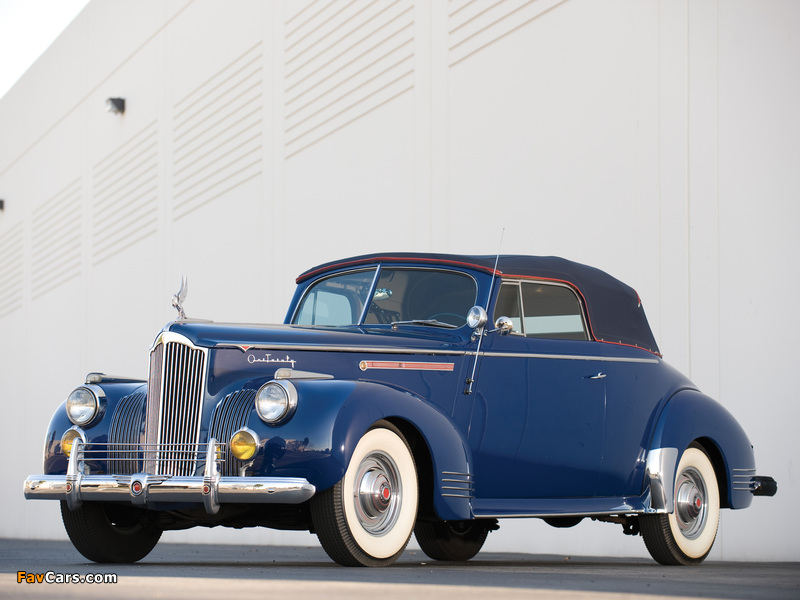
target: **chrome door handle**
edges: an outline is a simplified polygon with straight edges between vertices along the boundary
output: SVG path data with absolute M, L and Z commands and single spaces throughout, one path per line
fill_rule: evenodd
M 602 379 L 606 378 L 606 374 L 601 372 L 600 372 L 595 375 L 591 376 L 588 376 L 589 379 L 596 380 Z

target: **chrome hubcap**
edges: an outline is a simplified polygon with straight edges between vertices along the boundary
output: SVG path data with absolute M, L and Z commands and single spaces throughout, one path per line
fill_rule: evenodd
M 694 539 L 700 535 L 704 529 L 708 514 L 707 495 L 705 484 L 703 479 L 699 472 L 692 468 L 683 471 L 679 476 L 676 483 L 676 506 L 675 511 L 677 523 L 683 535 L 688 539 Z
M 379 536 L 391 530 L 398 517 L 401 501 L 401 495 L 402 489 L 397 467 L 392 459 L 387 455 L 381 452 L 374 452 L 366 457 L 362 461 L 356 474 L 355 481 L 354 500 L 356 513 L 360 524 L 364 529 L 374 535 Z

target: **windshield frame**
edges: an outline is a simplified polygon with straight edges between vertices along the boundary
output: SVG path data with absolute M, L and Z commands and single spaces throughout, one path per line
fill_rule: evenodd
M 388 323 L 365 323 L 377 286 L 384 268 L 391 270 L 406 271 L 416 270 L 438 272 L 455 274 L 469 278 L 472 282 L 474 287 L 474 297 L 473 304 L 477 301 L 479 294 L 479 282 L 473 274 L 465 270 L 435 265 L 403 265 L 395 264 L 385 265 L 381 263 L 375 265 L 366 265 L 362 267 L 333 272 L 315 279 L 309 283 L 298 300 L 289 323 L 293 325 L 318 328 L 359 327 L 395 329 L 399 326 L 428 327 L 424 322 L 399 322 L 394 324 Z M 367 297 L 357 323 L 342 325 L 318 325 L 300 324 L 296 321 L 308 294 L 321 282 L 329 278 L 360 272 L 374 270 L 374 272 Z M 450 331 L 460 329 L 466 326 L 466 313 L 464 325 L 454 325 Z
M 363 267 L 331 273 L 313 280 L 304 290 L 295 307 L 291 318 L 289 324 L 307 327 L 322 328 L 345 327 L 351 327 L 358 326 L 363 321 L 376 285 L 379 275 L 381 265 L 372 265 Z M 357 322 L 344 325 L 333 325 L 301 324 L 296 322 L 308 296 L 320 283 L 335 277 L 339 277 L 361 272 L 366 272 L 374 270 L 373 276 L 369 286 L 365 301 L 358 318 Z

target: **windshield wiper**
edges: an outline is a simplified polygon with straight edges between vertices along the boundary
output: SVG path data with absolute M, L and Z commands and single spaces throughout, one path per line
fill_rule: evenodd
M 397 329 L 397 325 L 409 324 L 416 325 L 421 325 L 437 327 L 450 328 L 457 328 L 458 326 L 453 324 L 440 321 L 433 319 L 414 319 L 416 320 L 397 321 L 391 323 L 392 329 Z

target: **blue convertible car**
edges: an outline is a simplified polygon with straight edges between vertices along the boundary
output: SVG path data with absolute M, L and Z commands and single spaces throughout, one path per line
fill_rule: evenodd
M 387 566 L 403 552 L 413 531 L 424 553 L 436 560 L 466 560 L 474 556 L 502 517 L 537 517 L 556 527 L 569 527 L 586 518 L 620 524 L 626 534 L 641 535 L 652 556 L 663 564 L 697 564 L 707 556 L 716 537 L 720 508 L 747 508 L 754 495 L 774 495 L 775 480 L 757 476 L 752 446 L 741 427 L 727 411 L 663 361 L 636 292 L 600 270 L 554 257 L 501 256 L 497 257 L 396 253 L 355 257 L 322 265 L 301 274 L 283 326 L 222 324 L 185 318 L 182 306 L 186 286 L 172 299 L 181 317 L 160 331 L 151 349 L 148 381 L 91 373 L 55 412 L 46 434 L 43 474 L 25 480 L 25 497 L 60 500 L 65 529 L 80 554 L 97 562 L 133 562 L 149 554 L 164 531 L 198 526 L 265 527 L 314 531 L 330 558 L 343 565 Z

